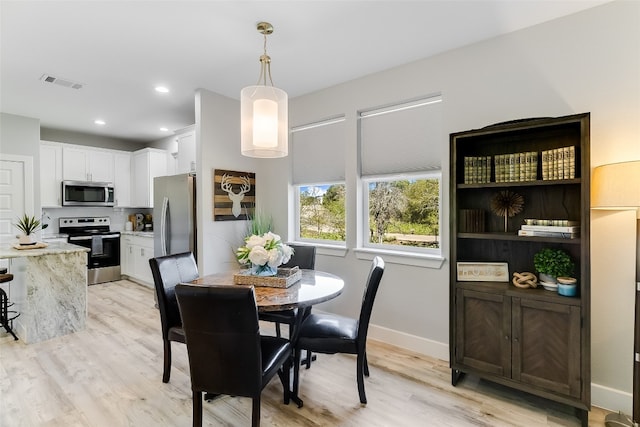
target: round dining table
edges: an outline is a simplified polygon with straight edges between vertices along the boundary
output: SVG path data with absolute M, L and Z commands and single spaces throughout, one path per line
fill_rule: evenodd
M 279 311 L 312 306 L 332 299 L 340 295 L 344 287 L 344 280 L 333 274 L 316 270 L 309 270 L 301 269 L 301 279 L 288 287 L 278 287 L 262 286 L 258 284 L 254 286 L 258 311 L 262 312 L 273 311 Z M 210 285 L 222 285 L 239 286 L 234 283 L 234 275 L 237 271 L 226 272 L 207 275 L 190 282 L 191 284 Z

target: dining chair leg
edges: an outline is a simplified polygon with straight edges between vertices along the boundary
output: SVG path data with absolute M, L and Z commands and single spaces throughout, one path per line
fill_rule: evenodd
M 275 324 L 276 331 L 276 335 L 277 337 L 281 337 L 281 329 L 280 324 L 281 323 L 277 322 Z
M 301 356 L 302 349 L 296 348 L 294 354 L 295 354 L 293 364 L 293 371 L 294 375 L 293 382 L 293 386 L 291 392 L 291 398 L 297 405 L 300 409 L 303 405 L 303 401 L 298 397 L 299 381 L 299 371 Z
M 164 340 L 164 359 L 163 380 L 162 378 L 163 383 L 168 383 L 170 378 L 171 362 L 172 357 L 171 356 L 171 344 L 169 340 Z
M 200 392 L 193 391 L 193 427 L 202 427 L 202 393 Z
M 361 404 L 366 404 L 367 402 L 365 393 L 364 380 L 364 372 L 366 364 L 366 353 L 359 353 L 357 356 L 357 383 L 359 396 Z
M 252 427 L 259 427 L 260 425 L 260 396 L 252 398 Z
M 288 405 L 290 401 L 291 393 L 290 386 L 291 388 L 290 376 L 290 372 L 291 362 L 289 361 L 284 364 L 282 368 L 278 370 L 278 375 L 282 384 L 284 393 L 283 396 L 284 404 Z
M 366 351 L 365 349 L 364 356 L 364 375 L 368 377 L 369 377 L 369 372 L 367 356 Z

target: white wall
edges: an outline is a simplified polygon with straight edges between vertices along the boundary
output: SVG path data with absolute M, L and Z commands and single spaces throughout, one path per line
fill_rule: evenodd
M 198 244 L 198 264 L 201 275 L 239 268 L 234 253 L 235 249 L 240 246 L 247 225 L 247 221 L 213 221 L 213 169 L 234 170 L 248 172 L 256 172 L 256 196 L 258 204 L 262 194 L 261 177 L 257 170 L 257 162 L 253 159 L 241 156 L 240 151 L 240 105 L 238 101 L 200 88 L 196 93 L 196 138 L 197 176 Z
M 445 134 L 486 126 L 493 123 L 522 118 L 591 112 L 591 165 L 640 158 L 640 2 L 617 1 L 573 15 L 313 93 L 290 101 L 290 125 L 294 126 L 345 113 L 349 139 L 345 161 L 347 176 L 348 247 L 354 247 L 356 167 L 356 111 L 438 92 L 442 92 Z M 592 227 L 592 364 L 593 404 L 631 413 L 632 332 L 633 320 L 634 222 L 629 215 L 607 215 L 594 212 Z M 373 335 L 442 357 L 447 358 L 448 334 L 448 260 L 440 270 L 388 264 L 372 316 Z M 332 271 L 346 278 L 347 286 L 342 296 L 324 305 L 323 309 L 353 315 L 360 303 L 368 262 L 358 260 L 350 250 L 345 258 L 318 256 L 318 268 Z M 288 196 L 283 183 L 287 182 L 289 169 L 274 161 L 266 192 L 260 195 L 281 228 L 287 225 Z M 443 250 L 448 255 L 448 159 L 443 159 Z M 628 236 L 617 241 L 606 238 L 608 229 L 619 230 L 615 235 Z M 449 140 L 443 137 L 441 151 L 448 154 Z
M 5 154 L 28 156 L 33 158 L 33 194 L 26 194 L 25 197 L 33 197 L 33 209 L 36 214 L 40 212 L 40 184 L 39 161 L 40 121 L 37 119 L 4 113 L 0 113 L 0 157 Z

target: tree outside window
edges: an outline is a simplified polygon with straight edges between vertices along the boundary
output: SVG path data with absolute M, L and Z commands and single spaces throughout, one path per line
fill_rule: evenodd
M 318 184 L 320 185 L 298 186 L 299 196 L 299 236 L 303 239 L 318 240 L 339 241 L 344 242 L 346 238 L 345 211 L 345 188 L 344 184 Z
M 428 177 L 415 179 L 402 179 L 368 180 L 369 244 L 395 245 L 436 249 L 440 247 L 439 242 L 439 204 L 440 182 L 439 178 Z

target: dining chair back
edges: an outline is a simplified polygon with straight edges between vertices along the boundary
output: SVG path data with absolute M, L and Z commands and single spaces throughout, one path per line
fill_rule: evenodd
M 366 341 L 373 305 L 385 267 L 382 257 L 376 256 L 372 262 L 365 288 L 360 311 L 359 319 L 326 313 L 311 313 L 303 322 L 299 331 L 295 348 L 295 363 L 300 364 L 301 350 L 305 350 L 327 354 L 344 353 L 357 355 L 356 371 L 359 396 L 361 404 L 367 403 L 364 385 L 364 376 L 369 376 L 369 372 L 366 353 Z M 298 388 L 298 372 L 294 369 L 294 393 Z
M 301 269 L 308 269 L 312 270 L 315 268 L 316 246 L 306 245 L 288 244 L 294 251 L 292 256 L 289 261 L 280 267 L 291 268 L 297 266 Z M 286 310 L 260 313 L 259 318 L 261 321 L 275 322 L 276 334 L 277 338 L 281 336 L 281 324 L 285 324 L 289 325 L 289 336 L 291 336 L 291 328 L 296 320 L 297 309 Z M 306 313 L 310 312 L 310 306 Z
M 257 308 L 253 286 L 199 285 L 180 284 L 176 286 L 176 293 L 183 322 L 189 361 L 193 402 L 194 426 L 202 426 L 202 392 L 248 397 L 253 399 L 252 426 L 258 426 L 260 421 L 260 398 L 262 390 L 276 373 L 280 376 L 284 391 L 284 402 L 289 403 L 289 375 L 292 352 L 291 344 L 286 339 L 260 335 Z
M 283 264 L 282 267 L 288 268 L 292 268 L 296 266 L 302 269 L 311 269 L 311 270 L 315 268 L 316 250 L 315 246 L 308 245 L 288 244 L 294 251 L 293 254 L 287 263 Z
M 157 303 L 160 315 L 164 348 L 164 355 L 163 382 L 167 383 L 170 378 L 171 362 L 171 341 L 185 343 L 184 333 L 178 305 L 175 294 L 175 286 L 179 283 L 192 281 L 198 278 L 199 274 L 195 258 L 191 252 L 186 252 L 149 259 L 149 262 L 154 281 Z

